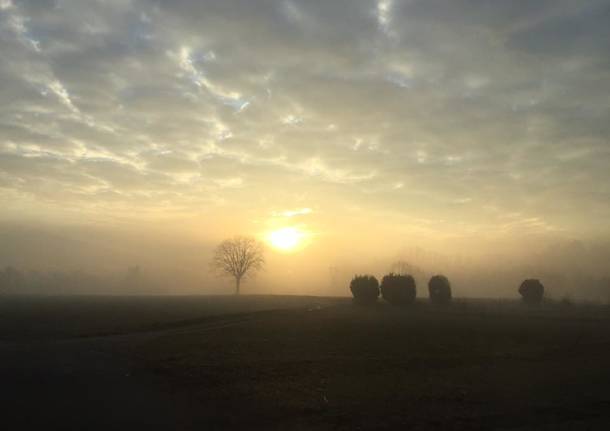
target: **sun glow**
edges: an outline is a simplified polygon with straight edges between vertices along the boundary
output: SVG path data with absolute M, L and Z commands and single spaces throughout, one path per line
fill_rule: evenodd
M 302 242 L 304 237 L 304 233 L 298 229 L 293 227 L 286 227 L 273 231 L 268 234 L 267 238 L 270 244 L 275 248 L 284 251 L 291 251 L 296 249 Z

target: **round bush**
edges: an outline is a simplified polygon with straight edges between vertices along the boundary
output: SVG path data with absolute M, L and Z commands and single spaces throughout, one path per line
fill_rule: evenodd
M 378 281 L 374 276 L 364 275 L 358 276 L 357 274 L 352 280 L 350 284 L 350 289 L 354 298 L 354 302 L 362 304 L 368 304 L 376 302 L 379 295 L 379 285 Z
M 416 284 L 414 279 L 411 275 L 407 275 L 390 273 L 390 274 L 384 276 L 381 283 L 381 294 L 384 300 L 393 305 L 405 305 L 413 303 L 416 297 Z
M 518 291 L 522 298 L 525 303 L 532 304 L 537 304 L 541 303 L 543 298 L 544 292 L 544 287 L 541 282 L 537 279 L 525 279 L 521 284 Z
M 443 275 L 434 275 L 430 280 L 428 284 L 429 292 L 429 298 L 432 303 L 441 304 L 449 303 L 452 299 L 451 286 L 449 280 Z

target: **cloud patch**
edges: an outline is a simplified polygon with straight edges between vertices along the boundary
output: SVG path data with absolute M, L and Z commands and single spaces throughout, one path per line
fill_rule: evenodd
M 209 0 L 82 2 L 72 0 L 33 2 L 0 1 L 0 165 L 0 199 L 62 199 L 65 206 L 75 209 L 96 202 L 102 217 L 106 202 L 119 200 L 143 210 L 153 196 L 162 196 L 164 203 L 195 213 L 218 205 L 257 208 L 302 208 L 304 204 L 339 211 L 346 206 L 365 207 L 372 214 L 392 214 L 400 220 L 447 220 L 445 230 L 469 223 L 474 227 L 549 232 L 551 226 L 574 232 L 608 231 L 610 106 L 606 98 L 610 90 L 608 2 L 543 1 L 532 3 L 494 3 L 466 0 L 452 2 L 387 0 L 329 1 L 274 0 L 265 2 Z M 520 213 L 520 219 L 507 221 L 501 214 Z M 499 210 L 487 213 L 481 205 L 490 205 Z

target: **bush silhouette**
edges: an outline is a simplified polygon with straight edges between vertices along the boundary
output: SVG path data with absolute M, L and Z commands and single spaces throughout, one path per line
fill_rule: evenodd
M 541 282 L 537 279 L 525 279 L 521 284 L 519 288 L 519 293 L 522 297 L 523 302 L 530 304 L 537 304 L 541 303 L 544 293 L 544 287 Z
M 414 303 L 416 296 L 416 284 L 414 279 L 411 275 L 390 273 L 390 274 L 384 276 L 381 283 L 381 294 L 384 300 L 393 305 L 404 305 Z
M 379 295 L 379 285 L 378 281 L 374 276 L 366 275 L 357 275 L 352 280 L 350 284 L 350 289 L 353 295 L 355 303 L 366 304 L 370 304 L 376 302 Z
M 428 284 L 429 292 L 429 298 L 432 303 L 441 304 L 449 303 L 452 299 L 451 288 L 449 280 L 443 275 L 434 275 L 430 280 Z

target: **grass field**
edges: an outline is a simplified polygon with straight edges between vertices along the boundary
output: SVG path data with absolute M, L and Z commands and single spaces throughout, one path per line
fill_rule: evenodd
M 226 296 L 87 296 L 70 295 L 68 296 L 0 296 L 0 340 L 43 338 L 57 338 L 79 336 L 108 335 L 137 331 L 161 329 L 168 325 L 182 325 L 195 323 L 200 319 L 204 319 L 227 315 L 277 309 L 301 308 L 321 304 L 329 304 L 337 300 L 332 298 L 307 297 L 274 295 Z
M 604 306 L 563 306 L 551 304 L 530 308 L 513 301 L 462 300 L 448 306 L 432 306 L 422 301 L 409 308 L 397 308 L 380 303 L 372 307 L 356 307 L 347 299 L 335 298 L 246 296 L 242 297 L 8 298 L 0 307 L 3 398 L 10 419 L 18 425 L 35 427 L 43 423 L 46 429 L 114 429 L 139 426 L 156 429 L 434 429 L 608 429 L 610 421 L 610 309 Z

